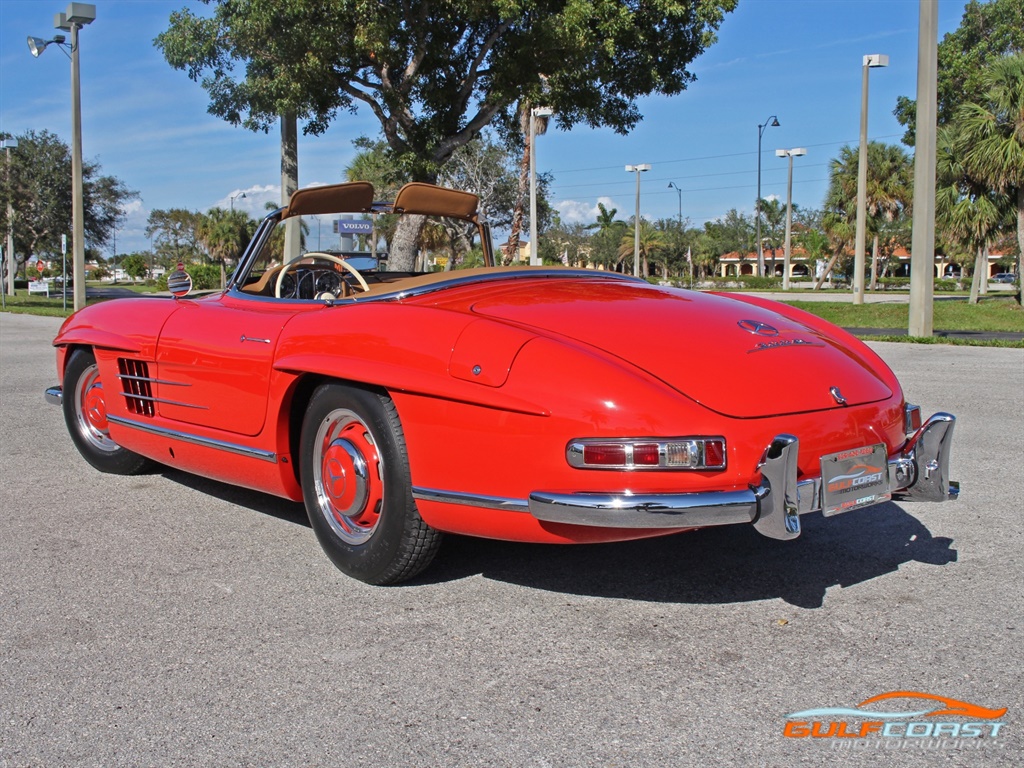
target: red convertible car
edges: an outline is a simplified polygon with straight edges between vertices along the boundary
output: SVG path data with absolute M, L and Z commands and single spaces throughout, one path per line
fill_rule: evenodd
M 190 296 L 191 278 L 181 269 L 169 279 L 170 298 L 129 298 L 89 306 L 66 320 L 55 340 L 59 386 L 46 390 L 47 401 L 61 404 L 72 440 L 87 461 L 101 471 L 131 475 L 157 463 L 305 503 L 313 530 L 330 559 L 346 574 L 376 585 L 409 579 L 431 563 L 444 531 L 513 541 L 563 543 L 620 541 L 743 522 L 769 538 L 792 539 L 800 534 L 800 515 L 818 511 L 828 516 L 890 500 L 943 501 L 959 493 L 948 472 L 955 417 L 940 412 L 922 424 L 920 408 L 906 403 L 896 377 L 873 351 L 843 330 L 786 305 L 750 297 L 682 291 L 601 270 L 496 266 L 476 195 L 423 184 L 407 184 L 390 203 L 375 202 L 371 184 L 357 182 L 301 190 L 262 223 L 223 291 Z M 437 216 L 455 237 L 479 237 L 483 268 L 428 273 L 388 271 L 371 248 L 390 221 L 409 215 Z M 338 249 L 302 250 L 321 230 L 325 215 L 338 232 L 370 232 L 337 236 Z M 283 224 L 298 217 L 314 223 L 289 255 Z

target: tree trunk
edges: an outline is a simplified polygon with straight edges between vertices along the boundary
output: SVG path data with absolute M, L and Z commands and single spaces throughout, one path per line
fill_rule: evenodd
M 530 155 L 530 134 L 529 130 L 531 115 L 529 102 L 523 102 L 520 106 L 519 116 L 520 122 L 520 129 L 524 139 L 524 149 L 520 163 L 517 192 L 512 217 L 508 251 L 503 260 L 505 265 L 518 261 L 520 236 L 524 222 L 524 211 L 529 185 Z M 535 248 L 535 244 L 531 244 L 531 249 Z
M 976 258 L 972 278 L 969 301 L 969 304 L 978 304 L 980 282 L 983 278 L 983 267 L 982 263 L 984 250 L 979 246 L 977 250 Z
M 1024 183 L 1017 189 L 1017 238 L 1018 244 L 1017 271 L 1017 283 L 1018 287 L 1017 298 L 1018 304 L 1022 304 L 1022 293 L 1024 293 L 1024 273 L 1022 273 L 1022 261 L 1024 261 Z
M 287 206 L 292 194 L 298 187 L 297 128 L 297 118 L 295 113 L 287 113 L 280 116 L 281 128 L 281 182 L 282 206 Z M 284 264 L 298 256 L 301 249 L 301 223 L 298 216 L 285 220 Z
M 402 215 L 399 220 L 391 244 L 391 249 L 388 256 L 388 271 L 399 272 L 411 272 L 415 271 L 420 235 L 426 222 L 426 217 L 421 215 Z
M 872 255 L 869 290 L 873 291 L 876 290 L 877 282 L 878 242 L 879 244 L 879 239 L 876 233 L 873 238 Z
M 987 241 L 983 247 L 980 262 L 981 264 L 979 284 L 979 292 L 980 296 L 988 296 L 989 262 L 989 247 Z
M 818 291 L 826 279 L 827 279 L 841 254 L 840 252 L 836 252 L 831 258 L 822 274 L 816 282 L 813 290 Z

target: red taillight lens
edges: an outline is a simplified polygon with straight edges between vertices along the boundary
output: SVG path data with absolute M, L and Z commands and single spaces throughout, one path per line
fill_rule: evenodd
M 708 468 L 720 468 L 725 466 L 725 447 L 724 440 L 707 440 L 704 444 L 704 465 Z
M 633 464 L 641 466 L 659 466 L 659 445 L 656 443 L 647 443 L 645 444 L 637 444 L 633 446 Z
M 624 466 L 626 462 L 626 450 L 624 444 L 588 444 L 583 447 L 583 464 L 590 466 Z

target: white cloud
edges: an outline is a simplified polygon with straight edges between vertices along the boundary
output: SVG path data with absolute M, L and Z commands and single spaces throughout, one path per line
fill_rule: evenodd
M 232 209 L 232 197 L 234 210 L 244 211 L 254 218 L 261 219 L 267 214 L 267 203 L 273 203 L 276 208 L 280 206 L 281 189 L 280 185 L 253 185 L 245 189 L 234 189 L 215 202 L 211 207 L 217 207 L 227 210 Z
M 563 223 L 570 224 L 590 224 L 595 222 L 599 214 L 599 209 L 597 203 L 603 204 L 606 209 L 610 210 L 616 207 L 613 200 L 609 197 L 600 197 L 592 206 L 590 203 L 572 200 L 565 200 L 555 203 L 555 207 Z

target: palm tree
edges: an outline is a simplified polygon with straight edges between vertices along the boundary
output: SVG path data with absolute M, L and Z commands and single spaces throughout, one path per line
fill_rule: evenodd
M 622 234 L 628 226 L 626 222 L 615 218 L 618 210 L 614 208 L 608 209 L 603 202 L 597 202 L 598 214 L 596 222 L 585 227 L 590 230 L 597 230 L 593 238 L 592 260 L 608 268 L 618 261 L 618 248 L 622 238 Z
M 762 248 L 771 251 L 771 264 L 770 275 L 775 276 L 775 263 L 776 251 L 782 246 L 784 238 L 786 207 L 778 198 L 762 199 L 758 208 L 762 221 L 761 229 L 762 237 Z
M 954 119 L 956 130 L 955 148 L 962 155 L 964 169 L 970 177 L 986 185 L 994 191 L 1008 196 L 1015 201 L 1018 252 L 1017 267 L 1018 281 L 1021 275 L 1021 255 L 1024 251 L 1024 53 L 995 61 L 983 78 L 984 91 L 979 102 L 964 104 L 957 112 Z M 1021 302 L 1022 296 L 1019 290 L 1016 299 Z
M 639 257 L 643 260 L 642 275 L 646 279 L 649 275 L 648 261 L 651 256 L 662 248 L 664 243 L 664 233 L 657 231 L 652 223 L 640 218 Z M 618 259 L 616 266 L 622 263 L 628 257 L 634 257 L 634 250 L 636 243 L 636 232 L 635 225 L 630 227 L 622 237 L 618 250 Z
M 913 161 L 900 146 L 871 141 L 868 146 L 867 184 L 865 197 L 867 218 L 866 231 L 872 237 L 871 290 L 876 286 L 880 234 L 885 223 L 892 222 L 908 213 L 911 207 L 913 186 Z M 856 214 L 859 152 L 851 146 L 843 146 L 838 157 L 832 161 L 830 172 L 830 188 L 827 196 L 831 203 L 828 207 L 833 213 L 832 224 L 836 225 L 835 215 L 844 218 L 847 224 L 856 226 Z
M 226 261 L 237 260 L 252 236 L 254 223 L 244 211 L 227 211 L 221 208 L 213 208 L 199 218 L 197 229 L 197 236 L 212 260 L 220 264 L 221 272 L 221 289 L 226 285 Z
M 937 136 L 937 163 L 936 219 L 938 225 L 947 239 L 975 252 L 975 259 L 969 303 L 976 304 L 980 293 L 984 293 L 987 286 L 987 256 L 990 243 L 1009 218 L 1009 198 L 972 179 L 966 170 L 959 147 L 964 143 L 959 131 L 962 126 L 954 123 L 940 129 Z

